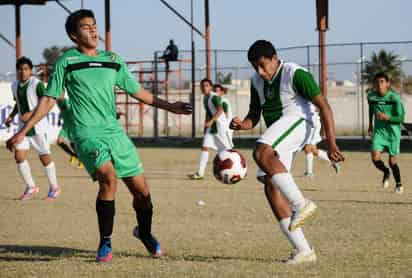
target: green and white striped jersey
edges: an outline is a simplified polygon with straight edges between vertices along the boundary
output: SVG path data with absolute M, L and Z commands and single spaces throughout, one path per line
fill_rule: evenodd
M 280 61 L 279 67 L 273 78 L 270 82 L 264 80 L 259 74 L 255 73 L 251 79 L 251 92 L 250 111 L 261 111 L 265 122 L 268 127 L 273 123 L 283 116 L 288 115 L 296 115 L 301 117 L 306 120 L 311 121 L 314 109 L 314 105 L 310 102 L 314 97 L 320 95 L 320 90 L 311 73 L 304 68 L 294 63 L 287 63 Z

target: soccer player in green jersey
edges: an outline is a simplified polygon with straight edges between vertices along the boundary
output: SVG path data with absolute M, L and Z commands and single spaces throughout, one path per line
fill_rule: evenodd
M 140 240 L 153 257 L 158 257 L 163 255 L 160 244 L 151 233 L 153 209 L 150 192 L 143 174 L 142 162 L 136 152 L 135 146 L 127 136 L 116 118 L 115 103 L 115 87 L 122 89 L 141 102 L 178 114 L 190 114 L 192 110 L 190 104 L 180 102 L 170 103 L 157 98 L 144 89 L 140 85 L 131 74 L 126 65 L 116 53 L 97 50 L 98 40 L 98 34 L 95 17 L 92 11 L 83 9 L 72 13 L 68 17 L 65 25 L 68 36 L 76 44 L 76 48 L 69 50 L 59 57 L 55 65 L 54 72 L 45 94 L 41 99 L 37 109 L 22 129 L 7 142 L 8 149 L 14 149 L 15 144 L 22 140 L 30 128 L 48 113 L 65 88 L 71 102 L 71 114 L 72 124 L 70 128 L 77 153 L 91 177 L 99 182 L 99 190 L 97 195 L 96 206 L 100 238 L 96 259 L 99 263 L 111 261 L 112 257 L 111 237 L 115 212 L 115 196 L 118 178 L 123 180 L 133 197 L 133 207 L 136 213 L 137 225 L 133 231 L 134 236 Z
M 374 78 L 376 90 L 368 94 L 369 114 L 369 125 L 368 132 L 372 137 L 372 161 L 376 168 L 383 172 L 382 186 L 386 189 L 389 185 L 390 170 L 385 165 L 381 158 L 382 153 L 386 150 L 389 154 L 389 165 L 391 169 L 396 183 L 395 190 L 396 193 L 402 193 L 403 191 L 399 167 L 397 163 L 397 156 L 400 151 L 401 128 L 401 124 L 404 120 L 404 108 L 400 96 L 390 88 L 390 81 L 388 77 L 385 73 L 381 72 L 376 74 Z
M 231 128 L 238 130 L 248 130 L 257 125 L 262 114 L 268 128 L 257 141 L 254 151 L 254 158 L 260 169 L 257 179 L 265 184 L 265 193 L 270 206 L 280 224 L 280 228 L 289 240 L 293 248 L 292 254 L 287 263 L 292 264 L 316 261 L 316 256 L 315 252 L 306 239 L 300 226 L 316 209 L 316 205 L 311 201 L 305 198 L 295 182 L 290 172 L 294 155 L 303 148 L 310 136 L 313 128 L 312 117 L 313 104 L 318 108 L 324 123 L 328 146 L 328 154 L 330 159 L 335 162 L 345 160 L 335 141 L 334 121 L 331 109 L 325 98 L 320 94 L 320 90 L 310 73 L 305 69 L 296 64 L 284 62 L 278 58 L 274 47 L 269 41 L 258 40 L 248 49 L 248 59 L 254 68 L 256 72 L 251 79 L 251 99 L 247 116 L 242 120 L 235 116 L 231 123 Z
M 200 83 L 201 90 L 203 95 L 203 105 L 206 113 L 204 129 L 205 129 L 199 162 L 199 168 L 196 173 L 189 175 L 189 178 L 193 180 L 201 180 L 203 179 L 209 156 L 209 148 L 219 152 L 226 149 L 231 149 L 233 146 L 229 124 L 225 115 L 221 96 L 217 95 L 213 90 L 213 82 L 205 77 Z
M 39 187 L 35 185 L 31 172 L 29 163 L 27 159 L 29 150 L 31 145 L 38 153 L 40 160 L 45 169 L 46 175 L 49 181 L 49 190 L 47 200 L 54 200 L 60 193 L 60 189 L 57 182 L 55 165 L 51 157 L 50 146 L 47 137 L 47 130 L 49 126 L 47 118 L 44 118 L 26 132 L 24 137 L 15 147 L 15 160 L 17 164 L 18 171 L 22 177 L 26 187 L 23 193 L 19 198 L 21 200 L 26 200 L 30 199 L 40 191 Z M 22 57 L 17 60 L 16 66 L 17 74 L 17 81 L 13 83 L 12 88 L 13 96 L 16 102 L 13 110 L 5 121 L 5 125 L 9 126 L 16 114 L 19 114 L 20 120 L 20 130 L 23 123 L 28 121 L 36 107 L 40 98 L 45 92 L 45 87 L 42 82 L 32 75 L 32 71 L 33 65 L 30 59 L 26 57 Z

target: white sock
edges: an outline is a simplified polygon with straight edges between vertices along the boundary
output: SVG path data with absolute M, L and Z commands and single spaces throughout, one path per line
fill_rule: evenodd
M 330 160 L 328 156 L 326 151 L 322 150 L 320 150 L 319 148 L 318 153 L 317 155 L 319 159 L 327 161 L 331 161 Z
M 201 176 L 204 176 L 205 170 L 207 165 L 208 159 L 209 154 L 208 151 L 201 151 L 200 158 L 198 174 Z
M 26 186 L 31 188 L 35 187 L 35 185 L 31 172 L 30 166 L 27 160 L 24 161 L 20 163 L 17 163 L 17 167 L 18 171 L 22 177 L 24 182 Z
M 301 228 L 297 228 L 295 231 L 291 232 L 289 231 L 289 227 L 291 219 L 290 217 L 282 219 L 279 222 L 281 230 L 286 236 L 290 242 L 292 244 L 293 248 L 298 250 L 301 252 L 307 252 L 311 251 L 311 248 L 303 233 L 303 231 Z
M 290 173 L 280 173 L 272 176 L 271 179 L 272 184 L 276 186 L 282 193 L 289 202 L 294 209 L 300 209 L 304 207 L 306 203 L 306 201 L 302 193 L 299 189 Z
M 308 153 L 308 155 L 307 153 L 305 157 L 306 165 L 306 173 L 308 174 L 312 174 L 313 172 L 313 153 Z
M 48 164 L 48 165 L 44 167 L 46 176 L 47 176 L 51 190 L 52 188 L 53 190 L 58 188 L 58 186 L 56 174 L 56 170 L 54 162 L 52 162 Z

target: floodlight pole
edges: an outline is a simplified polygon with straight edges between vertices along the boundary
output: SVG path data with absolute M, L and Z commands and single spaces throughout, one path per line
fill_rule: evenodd
M 209 0 L 205 0 L 204 5 L 205 3 L 205 39 L 206 59 L 206 78 L 211 79 L 211 61 L 210 42 L 210 29 L 209 10 Z
M 110 11 L 110 0 L 105 0 L 105 32 L 106 30 L 105 37 L 105 47 L 106 51 L 111 51 L 111 30 Z
M 16 40 L 15 38 L 16 56 L 16 60 L 20 58 L 22 54 L 21 53 L 21 19 L 20 21 L 21 13 L 21 5 L 19 4 L 15 4 L 15 34 Z

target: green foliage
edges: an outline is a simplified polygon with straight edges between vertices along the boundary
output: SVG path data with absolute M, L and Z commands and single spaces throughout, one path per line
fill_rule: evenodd
M 220 72 L 218 72 L 217 77 L 217 83 L 222 84 L 231 84 L 232 78 L 232 73 L 228 73 L 225 75 L 224 73 Z

